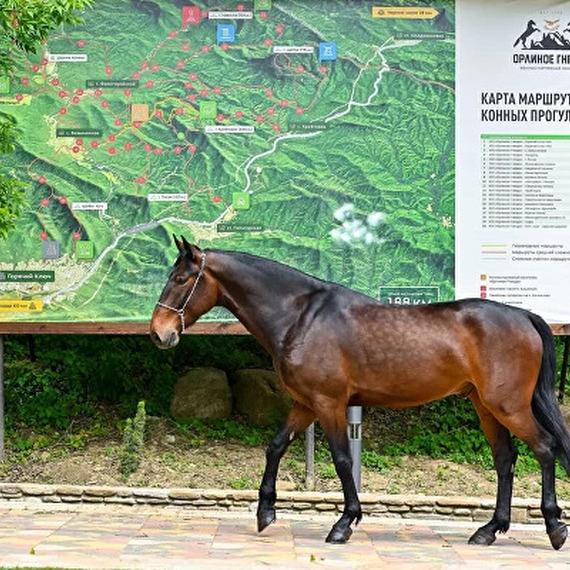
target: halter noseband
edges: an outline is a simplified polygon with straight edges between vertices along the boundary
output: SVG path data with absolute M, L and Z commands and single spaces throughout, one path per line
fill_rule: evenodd
M 206 262 L 206 253 L 202 251 L 202 255 L 200 267 L 198 275 L 193 285 L 184 302 L 180 308 L 176 308 L 165 304 L 161 302 L 157 302 L 157 306 L 173 311 L 177 313 L 181 320 L 182 328 L 181 332 L 184 333 L 186 328 L 185 324 L 184 313 L 187 306 L 195 292 L 195 291 L 200 280 L 204 273 Z

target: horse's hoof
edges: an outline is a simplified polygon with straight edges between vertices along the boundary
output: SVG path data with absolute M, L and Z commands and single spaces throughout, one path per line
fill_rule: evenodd
M 559 550 L 562 547 L 566 540 L 568 535 L 568 530 L 566 524 L 560 523 L 558 527 L 549 534 L 549 536 L 552 546 L 555 550 Z
M 275 509 L 268 509 L 257 513 L 258 532 L 261 532 L 276 520 L 276 514 Z
M 352 529 L 348 526 L 344 528 L 335 528 L 334 525 L 326 539 L 326 543 L 341 544 L 346 543 L 349 539 L 352 533 Z
M 479 545 L 488 546 L 494 543 L 496 539 L 495 533 L 491 533 L 483 529 L 478 529 L 469 539 L 468 543 L 474 545 Z

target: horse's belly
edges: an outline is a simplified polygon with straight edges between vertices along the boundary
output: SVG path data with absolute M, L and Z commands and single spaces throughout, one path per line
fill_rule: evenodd
M 385 387 L 380 387 L 372 389 L 364 387 L 356 387 L 356 391 L 350 399 L 349 404 L 376 407 L 404 408 L 417 406 L 441 399 L 453 394 L 468 394 L 472 385 L 468 382 L 458 382 L 451 384 L 439 384 L 436 386 L 425 386 L 416 384 L 412 387 L 408 386 L 406 389 L 390 390 Z
M 429 358 L 418 358 L 398 359 L 387 362 L 379 362 L 374 366 L 353 375 L 352 390 L 353 395 L 351 399 L 367 406 L 412 407 L 443 398 L 452 394 L 459 394 L 467 392 L 474 377 L 474 371 L 470 370 L 463 361 L 449 354 L 436 357 L 432 354 Z

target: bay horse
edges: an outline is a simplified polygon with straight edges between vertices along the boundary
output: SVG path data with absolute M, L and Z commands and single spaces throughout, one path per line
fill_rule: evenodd
M 362 511 L 352 474 L 347 429 L 346 408 L 350 405 L 402 407 L 415 406 L 456 394 L 472 400 L 492 450 L 498 478 L 496 506 L 492 519 L 471 536 L 469 543 L 487 545 L 509 529 L 514 468 L 517 455 L 510 433 L 529 444 L 542 466 L 542 510 L 552 547 L 560 549 L 568 536 L 555 495 L 555 461 L 557 457 L 570 474 L 570 437 L 554 394 L 556 360 L 553 336 L 545 320 L 530 312 L 488 300 L 471 299 L 417 306 L 384 305 L 372 298 L 333 283 L 321 280 L 274 261 L 243 253 L 201 248 L 174 237 L 179 254 L 151 318 L 150 337 L 161 349 L 176 346 L 182 333 L 215 305 L 229 309 L 270 354 L 283 387 L 295 401 L 285 423 L 266 450 L 266 465 L 259 491 L 257 521 L 259 533 L 275 520 L 276 480 L 279 462 L 290 442 L 317 419 L 325 433 L 344 495 L 344 511 L 327 536 L 327 542 L 345 543 L 352 533 L 351 524 L 362 519 Z

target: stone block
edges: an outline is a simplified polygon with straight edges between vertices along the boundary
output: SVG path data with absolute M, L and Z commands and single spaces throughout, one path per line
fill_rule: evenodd
M 284 420 L 292 405 L 292 400 L 283 390 L 277 375 L 274 371 L 248 369 L 238 371 L 231 375 L 232 389 L 236 411 L 241 414 L 253 425 L 264 426 L 280 423 Z
M 175 388 L 174 396 L 171 403 L 171 412 L 173 417 L 177 419 L 224 419 L 230 416 L 232 409 L 232 394 L 226 374 L 221 370 L 205 367 L 207 368 L 196 368 L 189 371 L 183 376 L 178 379 Z

